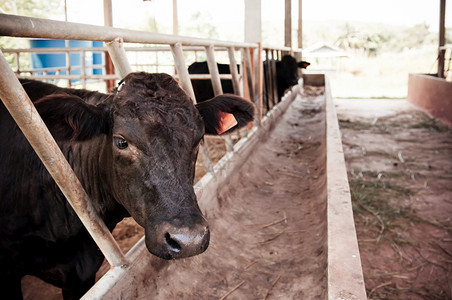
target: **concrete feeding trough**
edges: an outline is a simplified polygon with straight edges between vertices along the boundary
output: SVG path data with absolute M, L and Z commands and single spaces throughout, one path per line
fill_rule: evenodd
M 262 121 L 262 126 L 253 129 L 247 137 L 234 146 L 234 151 L 226 154 L 215 166 L 215 175 L 208 173 L 195 186 L 201 209 L 209 221 L 211 232 L 211 242 L 209 248 L 204 254 L 183 260 L 165 261 L 152 256 L 147 250 L 143 238 L 125 255 L 131 263 L 126 267 L 116 267 L 107 272 L 82 299 L 166 299 L 176 297 L 186 299 L 248 299 L 272 297 L 279 299 L 366 299 L 364 284 L 352 212 L 350 195 L 337 118 L 332 100 L 328 78 L 321 74 L 309 74 L 304 77 Z

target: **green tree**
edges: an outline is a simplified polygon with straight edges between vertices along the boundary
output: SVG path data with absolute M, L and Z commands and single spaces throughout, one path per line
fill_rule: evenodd
M 429 25 L 428 25 L 424 23 L 422 24 L 417 24 L 405 30 L 403 36 L 403 43 L 405 47 L 410 49 L 413 48 L 418 48 L 428 43 L 432 43 L 434 42 L 431 38 L 431 34 L 429 30 Z
M 40 0 L 5 0 L 0 2 L 0 12 L 2 13 L 18 15 L 30 17 L 47 18 L 56 18 L 61 19 L 64 14 L 64 0 L 48 0 L 44 1 Z M 7 37 L 0 37 L 0 49 L 28 48 L 28 43 L 27 39 Z M 22 69 L 30 67 L 30 61 L 29 56 L 21 56 L 20 64 Z M 11 54 L 5 54 L 5 58 L 11 65 L 15 67 L 15 55 Z
M 52 18 L 64 16 L 64 0 L 48 0 L 44 1 L 40 0 L 5 0 L 0 4 L 0 8 L 4 13 L 11 14 L 33 17 L 46 18 Z
M 181 34 L 183 35 L 201 37 L 201 38 L 218 39 L 218 33 L 215 26 L 213 25 L 214 23 L 212 16 L 210 14 L 199 11 L 191 16 L 188 24 L 184 24 L 181 28 Z

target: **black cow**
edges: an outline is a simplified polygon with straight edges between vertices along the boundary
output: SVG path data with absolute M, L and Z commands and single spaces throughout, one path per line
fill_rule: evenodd
M 125 77 L 119 88 L 111 94 L 64 88 L 36 81 L 23 80 L 22 84 L 90 197 L 97 212 L 111 231 L 122 218 L 131 215 L 145 230 L 145 244 L 151 253 L 163 259 L 184 258 L 202 253 L 208 247 L 210 234 L 207 223 L 199 209 L 193 187 L 195 164 L 199 146 L 205 133 L 230 132 L 245 125 L 253 119 L 254 107 L 250 102 L 233 95 L 223 95 L 195 105 L 172 77 L 165 74 L 132 73 Z M 96 273 L 103 260 L 103 256 L 3 105 L 0 103 L 0 140 L 5 142 L 0 148 L 0 292 L 3 299 L 18 299 L 22 297 L 20 279 L 28 273 L 62 288 L 65 299 L 79 298 L 93 285 Z M 223 116 L 231 114 L 236 118 L 231 128 L 221 128 Z
M 307 68 L 310 64 L 309 62 L 303 61 L 297 63 L 294 57 L 285 54 L 280 61 L 276 61 L 276 69 L 278 97 L 280 100 L 286 90 L 290 87 L 297 84 L 299 77 L 298 68 Z M 213 97 L 214 95 L 213 89 L 210 80 L 191 79 L 196 98 L 199 103 Z M 190 65 L 188 69 L 190 74 L 209 74 L 207 62 L 196 62 Z M 224 93 L 234 93 L 231 80 L 221 79 L 222 88 Z M 230 74 L 230 69 L 228 64 L 217 64 L 219 70 L 219 74 Z M 267 72 L 267 64 L 264 64 L 264 73 Z M 264 74 L 264 78 L 266 81 L 266 77 Z
M 279 101 L 284 94 L 286 90 L 292 86 L 297 84 L 300 77 L 299 75 L 298 68 L 307 68 L 311 63 L 304 61 L 296 62 L 295 58 L 289 55 L 284 55 L 281 60 L 276 62 L 277 87 Z

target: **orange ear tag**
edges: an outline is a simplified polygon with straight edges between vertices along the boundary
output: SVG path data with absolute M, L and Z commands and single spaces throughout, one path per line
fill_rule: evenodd
M 225 132 L 233 127 L 238 124 L 238 123 L 233 114 L 224 112 L 219 112 L 220 120 L 220 125 L 218 129 L 217 130 L 217 134 L 219 134 L 219 135 Z

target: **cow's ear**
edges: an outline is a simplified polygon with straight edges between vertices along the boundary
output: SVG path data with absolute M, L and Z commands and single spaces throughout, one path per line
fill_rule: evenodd
M 218 135 L 231 132 L 246 125 L 254 119 L 254 105 L 249 101 L 237 96 L 230 94 L 223 94 L 206 101 L 195 104 L 200 113 L 204 121 L 206 134 L 214 135 Z
M 96 106 L 85 103 L 82 99 L 74 95 L 60 94 L 56 94 L 43 97 L 34 103 L 36 108 L 55 139 L 58 141 L 81 141 L 90 139 L 95 136 L 103 133 L 107 133 L 109 129 L 108 117 L 108 111 L 102 106 Z

